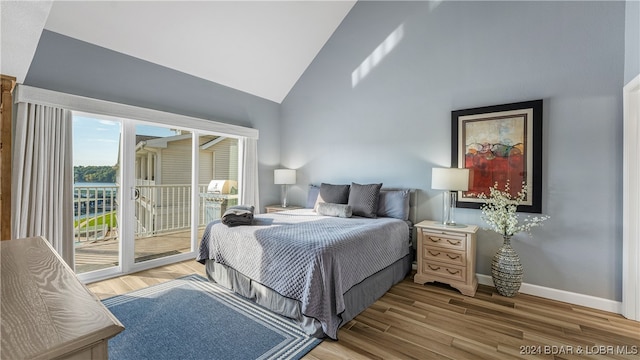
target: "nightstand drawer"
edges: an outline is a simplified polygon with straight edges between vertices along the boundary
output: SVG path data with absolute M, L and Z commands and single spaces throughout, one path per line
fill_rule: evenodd
M 464 251 L 466 248 L 466 235 L 455 234 L 446 232 L 434 232 L 423 229 L 424 243 L 425 246 L 435 246 Z
M 465 282 L 466 280 L 466 267 L 458 266 L 450 264 L 444 264 L 433 262 L 425 262 L 422 272 L 425 274 L 433 275 L 434 276 L 456 281 Z
M 466 266 L 466 259 L 465 252 L 460 251 L 448 250 L 443 250 L 442 248 L 427 246 L 423 246 L 423 258 L 427 263 L 431 263 L 433 261 L 446 263 L 461 266 Z

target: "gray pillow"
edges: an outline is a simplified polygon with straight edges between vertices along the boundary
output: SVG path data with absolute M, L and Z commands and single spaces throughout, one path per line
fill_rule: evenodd
M 388 217 L 397 218 L 405 221 L 409 219 L 410 203 L 410 190 L 389 190 L 381 189 L 379 197 L 377 215 L 380 217 Z
M 330 184 L 322 183 L 320 187 L 319 194 L 314 208 L 317 212 L 318 203 L 324 203 L 347 204 L 349 195 L 350 185 L 334 185 Z
M 328 216 L 348 218 L 352 216 L 352 210 L 351 206 L 345 204 L 341 204 L 329 203 L 324 202 L 318 204 L 317 212 L 319 215 Z
M 352 206 L 353 215 L 373 218 L 377 218 L 379 195 L 382 183 L 376 184 L 371 184 L 363 185 L 355 183 L 352 183 L 348 199 L 348 205 Z
M 309 185 L 306 207 L 307 208 L 314 208 L 319 195 L 320 187 L 315 185 Z

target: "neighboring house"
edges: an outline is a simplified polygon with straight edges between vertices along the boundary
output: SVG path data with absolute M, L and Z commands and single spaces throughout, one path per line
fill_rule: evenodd
M 149 236 L 157 233 L 185 229 L 189 227 L 191 218 L 191 158 L 192 134 L 178 132 L 175 136 L 163 137 L 136 135 L 136 144 L 135 176 L 136 180 L 136 202 L 135 209 L 137 226 L 136 231 L 137 236 Z M 206 193 L 208 184 L 213 180 L 232 180 L 238 182 L 238 143 L 237 139 L 209 135 L 200 136 L 199 167 L 199 184 L 198 193 Z M 205 224 L 204 210 L 208 203 L 203 199 L 200 206 L 199 224 Z

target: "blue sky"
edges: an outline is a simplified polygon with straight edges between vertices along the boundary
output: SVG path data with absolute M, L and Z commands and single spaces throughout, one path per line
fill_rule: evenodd
M 112 166 L 117 163 L 119 140 L 121 127 L 120 122 L 73 115 L 73 162 L 74 166 Z M 140 125 L 136 125 L 136 133 L 141 135 L 170 136 L 176 134 L 169 129 L 156 126 Z

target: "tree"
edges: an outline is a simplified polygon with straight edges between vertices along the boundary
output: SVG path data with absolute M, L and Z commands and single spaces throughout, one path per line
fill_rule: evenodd
M 87 182 L 110 183 L 116 183 L 116 172 L 114 167 L 110 166 L 74 166 L 74 182 Z

